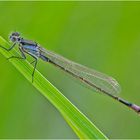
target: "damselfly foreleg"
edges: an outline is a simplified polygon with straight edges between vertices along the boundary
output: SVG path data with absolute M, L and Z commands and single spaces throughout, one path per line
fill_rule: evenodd
M 10 51 L 11 50 L 15 47 L 16 43 L 14 43 L 10 48 L 6 48 L 2 46 L 0 46 L 2 48 L 6 50 L 6 51 Z
M 21 59 L 25 60 L 26 58 L 26 57 L 21 47 L 19 47 L 19 51 L 20 51 L 22 57 L 16 56 L 12 56 L 6 59 L 9 59 L 7 60 L 15 58 L 20 59 Z

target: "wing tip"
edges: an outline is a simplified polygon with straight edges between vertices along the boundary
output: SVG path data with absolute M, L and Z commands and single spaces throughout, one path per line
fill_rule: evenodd
M 119 94 L 121 91 L 121 87 L 117 80 L 111 77 L 109 77 L 110 84 L 111 84 L 114 90 L 115 95 L 116 94 Z

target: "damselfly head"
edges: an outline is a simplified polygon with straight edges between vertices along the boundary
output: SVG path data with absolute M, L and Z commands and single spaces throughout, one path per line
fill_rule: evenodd
M 9 39 L 13 42 L 19 42 L 21 38 L 19 33 L 17 32 L 12 32 L 9 37 Z

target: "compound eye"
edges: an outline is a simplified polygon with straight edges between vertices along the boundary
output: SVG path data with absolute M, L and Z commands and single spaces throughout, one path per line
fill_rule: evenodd
M 16 37 L 10 37 L 10 38 L 12 42 L 16 42 Z
M 13 31 L 12 36 L 17 36 L 17 37 L 21 35 L 17 32 L 14 32 Z

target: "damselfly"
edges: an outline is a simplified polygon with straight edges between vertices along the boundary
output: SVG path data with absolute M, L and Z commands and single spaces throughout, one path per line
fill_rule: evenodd
M 140 107 L 121 98 L 116 94 L 120 92 L 120 87 L 117 81 L 113 78 L 97 71 L 93 70 L 81 65 L 71 61 L 57 54 L 43 48 L 40 45 L 33 41 L 27 40 L 26 40 L 20 36 L 21 35 L 17 32 L 13 32 L 9 37 L 11 39 L 9 40 L 13 42 L 13 45 L 9 48 L 8 49 L 3 47 L 2 48 L 8 51 L 12 50 L 16 45 L 17 44 L 21 54 L 20 58 L 19 56 L 12 56 L 9 58 L 8 59 L 16 58 L 21 59 L 26 59 L 26 54 L 30 55 L 34 60 L 32 63 L 34 63 L 34 69 L 32 75 L 32 83 L 33 81 L 34 75 L 38 60 L 38 58 L 42 59 L 42 60 L 50 63 L 57 67 L 58 67 L 72 76 L 79 80 L 86 85 L 91 88 L 97 91 L 98 92 L 105 93 L 103 94 L 107 95 L 123 104 L 132 109 L 138 113 L 140 113 Z

